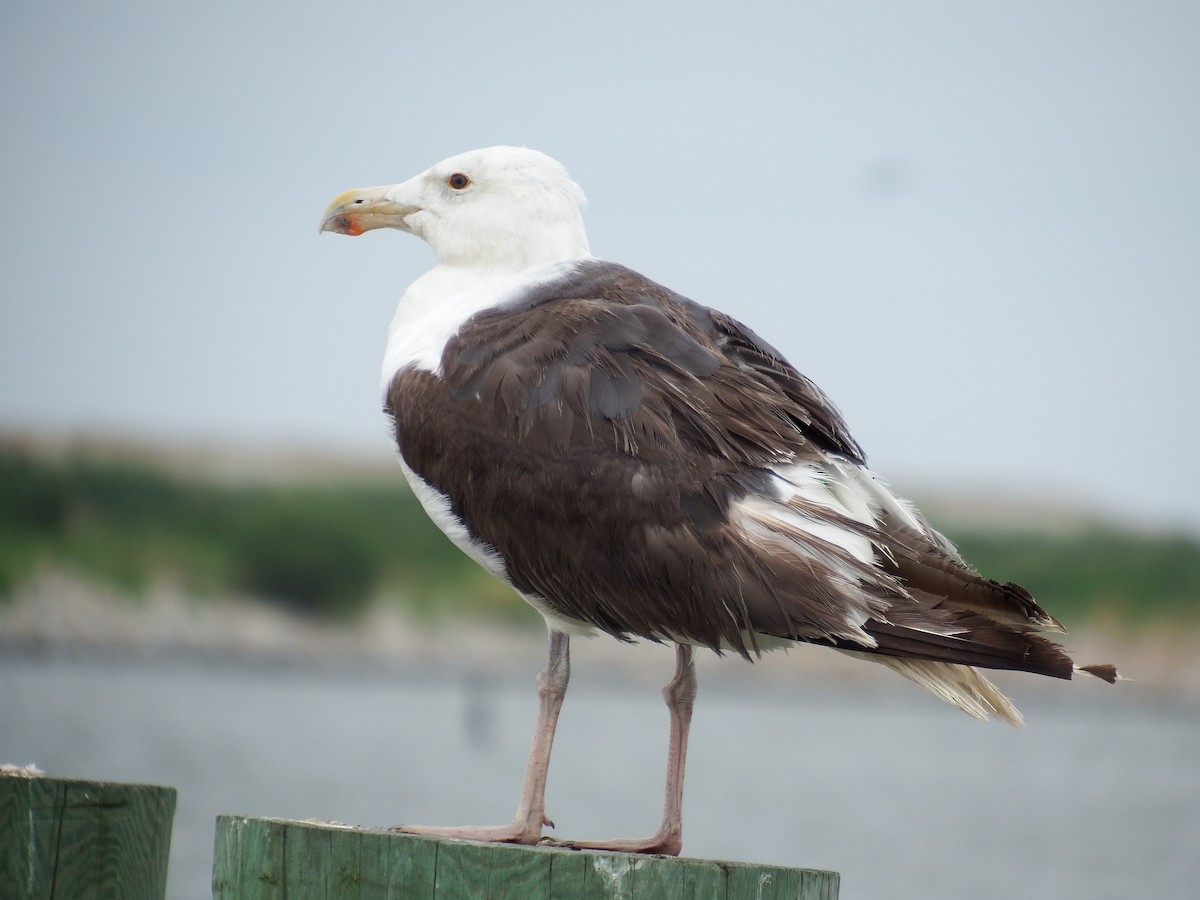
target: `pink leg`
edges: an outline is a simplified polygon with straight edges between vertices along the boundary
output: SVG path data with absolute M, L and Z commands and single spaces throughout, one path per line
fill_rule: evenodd
M 682 801 L 688 736 L 697 689 L 697 683 L 692 646 L 676 645 L 676 673 L 662 691 L 670 714 L 670 732 L 664 808 L 662 823 L 656 833 L 645 839 L 618 839 L 607 841 L 563 841 L 554 843 L 581 849 L 595 849 L 639 853 L 650 853 L 677 856 L 682 848 Z
M 550 630 L 547 668 L 537 677 L 539 710 L 528 760 L 520 803 L 512 823 L 499 826 L 462 826 L 456 827 L 397 825 L 392 830 L 399 832 L 470 840 L 535 844 L 541 839 L 543 826 L 554 824 L 545 818 L 544 805 L 548 769 L 555 730 L 570 676 L 569 637 L 564 633 Z

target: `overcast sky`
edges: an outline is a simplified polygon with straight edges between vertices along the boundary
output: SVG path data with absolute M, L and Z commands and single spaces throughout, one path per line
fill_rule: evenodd
M 321 210 L 345 188 L 401 181 L 451 153 L 498 143 L 527 144 L 561 159 L 587 192 L 591 249 L 747 322 L 835 398 L 877 470 L 899 487 L 980 485 L 1016 496 L 1048 495 L 1150 523 L 1200 525 L 1197 394 L 1200 387 L 1200 5 L 1193 2 L 755 3 L 549 3 L 119 3 L 8 0 L 0 9 L 0 181 L 9 211 L 0 221 L 0 430 L 103 431 L 177 440 L 389 452 L 378 400 L 378 369 L 387 322 L 405 285 L 433 262 L 430 251 L 412 236 L 377 231 L 356 240 L 317 232 Z

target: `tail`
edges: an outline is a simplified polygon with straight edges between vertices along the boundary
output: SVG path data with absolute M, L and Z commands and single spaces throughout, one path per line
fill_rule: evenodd
M 975 718 L 986 720 L 992 715 L 1017 728 L 1024 727 L 1023 717 L 1009 699 L 990 681 L 970 666 L 926 660 L 884 656 L 853 651 L 843 651 L 849 655 L 878 662 L 888 667 Z M 1115 666 L 1105 664 L 1074 667 L 1076 671 L 1084 672 L 1113 684 L 1119 677 Z
M 895 657 L 845 650 L 848 655 L 881 663 L 975 718 L 986 720 L 993 715 L 1015 727 L 1024 727 L 1024 720 L 1020 713 L 1008 698 L 986 678 L 970 666 L 920 659 Z
M 1059 645 L 1043 636 L 1022 628 L 992 622 L 972 612 L 957 611 L 960 630 L 939 634 L 917 627 L 906 627 L 869 621 L 864 629 L 878 642 L 871 649 L 853 650 L 844 642 L 837 648 L 854 656 L 883 664 L 974 717 L 985 720 L 992 714 L 1018 728 L 1024 724 L 1020 713 L 998 689 L 972 666 L 1021 671 L 1067 679 L 1081 672 L 1113 684 L 1119 677 L 1116 667 L 1109 664 L 1076 665 Z

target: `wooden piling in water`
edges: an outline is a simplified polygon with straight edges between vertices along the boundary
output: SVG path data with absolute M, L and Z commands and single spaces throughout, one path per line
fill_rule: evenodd
M 217 822 L 213 876 L 213 900 L 463 900 L 752 900 L 837 900 L 840 876 L 833 872 L 691 859 L 448 840 L 383 831 L 239 816 L 221 816 Z
M 0 897 L 9 900 L 164 900 L 172 824 L 177 791 L 167 787 L 0 774 Z

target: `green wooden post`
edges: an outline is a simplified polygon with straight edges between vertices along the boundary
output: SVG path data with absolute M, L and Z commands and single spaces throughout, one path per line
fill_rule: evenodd
M 501 900 L 753 900 L 837 900 L 840 876 L 833 872 L 689 859 L 446 840 L 383 831 L 238 816 L 221 816 L 217 821 L 213 882 L 213 900 Z
M 161 900 L 165 896 L 168 859 L 176 793 L 173 788 L 39 777 L 17 777 L 0 774 L 0 896 L 7 900 Z

